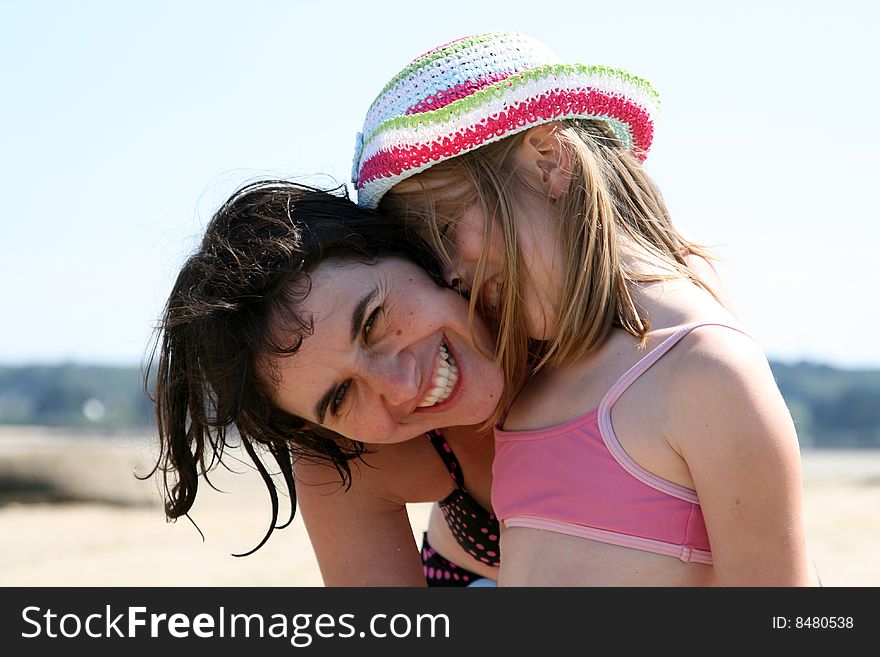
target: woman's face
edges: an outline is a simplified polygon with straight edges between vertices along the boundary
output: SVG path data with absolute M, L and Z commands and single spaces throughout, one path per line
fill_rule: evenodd
M 330 429 L 347 437 L 369 443 L 394 443 L 407 440 L 434 428 L 481 423 L 491 415 L 502 393 L 503 378 L 492 357 L 492 341 L 483 323 L 475 322 L 473 335 L 468 326 L 468 302 L 455 291 L 437 286 L 420 266 L 403 259 L 387 258 L 374 265 L 330 260 L 323 263 L 311 275 L 312 288 L 300 311 L 313 322 L 313 333 L 306 336 L 296 354 L 272 359 L 277 383 L 272 393 L 274 402 L 283 410 Z

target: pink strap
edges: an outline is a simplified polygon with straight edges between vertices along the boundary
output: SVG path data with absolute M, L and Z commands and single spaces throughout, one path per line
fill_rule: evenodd
M 634 365 L 616 381 L 603 398 L 598 409 L 598 420 L 601 434 L 606 447 L 621 467 L 638 480 L 664 493 L 692 503 L 699 504 L 696 492 L 662 478 L 646 470 L 633 460 L 621 445 L 614 432 L 611 420 L 611 410 L 614 404 L 638 377 L 646 371 L 691 331 L 700 326 L 713 325 L 722 326 L 744 333 L 741 328 L 721 322 L 706 321 L 692 323 L 681 327 Z

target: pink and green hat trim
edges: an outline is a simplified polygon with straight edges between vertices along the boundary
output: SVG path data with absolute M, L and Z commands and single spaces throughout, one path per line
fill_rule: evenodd
M 584 118 L 604 121 L 624 147 L 632 150 L 640 159 L 645 159 L 652 143 L 655 118 L 659 110 L 659 96 L 649 82 L 619 68 L 562 63 L 547 46 L 527 36 L 509 32 L 494 32 L 463 38 L 430 51 L 417 58 L 389 82 L 370 106 L 356 145 L 352 173 L 359 205 L 375 209 L 384 194 L 397 183 L 435 164 L 542 123 L 572 118 Z

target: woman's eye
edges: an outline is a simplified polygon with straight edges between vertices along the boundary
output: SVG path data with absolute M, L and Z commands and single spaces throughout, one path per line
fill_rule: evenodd
M 340 408 L 343 403 L 351 381 L 346 381 L 337 388 L 331 403 L 331 409 L 334 414 L 337 414 Z
M 366 343 L 370 334 L 379 316 L 382 311 L 382 306 L 377 306 L 368 317 L 364 325 L 363 330 L 363 336 Z

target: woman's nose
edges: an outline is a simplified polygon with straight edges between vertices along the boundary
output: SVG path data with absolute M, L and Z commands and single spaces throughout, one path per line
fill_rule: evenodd
M 376 361 L 371 364 L 369 375 L 370 386 L 392 406 L 398 406 L 418 403 L 417 397 L 420 389 L 420 382 L 414 356 L 409 353 L 404 352 L 391 355 L 378 355 Z

